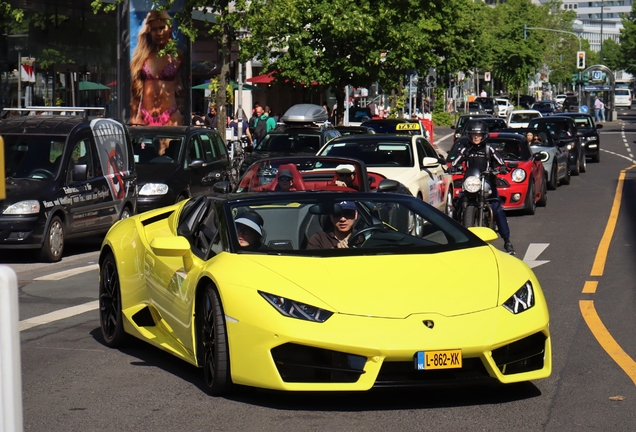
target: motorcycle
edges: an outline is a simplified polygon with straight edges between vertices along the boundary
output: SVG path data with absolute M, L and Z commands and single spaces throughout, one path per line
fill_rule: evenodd
M 482 172 L 477 167 L 470 167 L 465 170 L 462 186 L 462 192 L 459 197 L 455 206 L 455 217 L 464 227 L 488 227 L 494 230 L 495 224 L 494 215 L 491 203 L 498 199 L 497 195 L 493 193 L 490 183 L 488 179 L 493 177 L 501 171 L 495 169 Z M 512 168 L 516 163 L 509 162 L 509 167 Z

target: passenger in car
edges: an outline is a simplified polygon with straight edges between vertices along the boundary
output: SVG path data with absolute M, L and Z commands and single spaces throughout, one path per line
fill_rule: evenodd
M 293 175 L 290 170 L 285 169 L 278 171 L 277 180 L 277 184 L 274 190 L 276 191 L 285 192 L 296 191 L 293 188 Z
M 262 243 L 264 222 L 262 217 L 256 212 L 252 210 L 249 210 L 238 215 L 237 219 L 235 220 L 238 236 L 238 241 L 239 245 L 242 250 L 255 250 L 260 248 Z
M 336 167 L 336 176 L 335 185 L 339 186 L 351 188 L 356 190 L 360 190 L 358 186 L 355 182 L 355 167 L 350 164 L 341 164 Z
M 307 249 L 322 249 L 345 248 L 349 247 L 349 240 L 354 231 L 353 228 L 358 216 L 357 205 L 352 201 L 343 201 L 339 203 L 341 210 L 330 214 L 329 218 L 333 226 L 333 230 L 319 232 L 313 235 L 308 242 Z

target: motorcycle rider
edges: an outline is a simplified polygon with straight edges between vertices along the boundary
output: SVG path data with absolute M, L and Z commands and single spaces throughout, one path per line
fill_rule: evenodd
M 499 168 L 499 172 L 503 174 L 508 172 L 504 161 L 500 154 L 487 142 L 489 131 L 487 125 L 483 122 L 479 121 L 468 124 L 467 131 L 468 142 L 459 148 L 458 153 L 458 157 L 451 163 L 454 170 L 462 166 L 462 162 L 466 163 L 467 168 L 472 167 L 476 167 L 482 172 L 488 171 L 494 168 Z M 516 255 L 510 239 L 510 230 L 506 216 L 500 202 L 496 184 L 496 175 L 492 174 L 487 180 L 491 188 L 493 198 L 498 198 L 491 203 L 495 222 L 504 241 L 504 248 L 510 255 Z

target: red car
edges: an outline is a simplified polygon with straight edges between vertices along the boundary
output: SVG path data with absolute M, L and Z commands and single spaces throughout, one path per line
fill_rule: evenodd
M 504 210 L 521 210 L 527 214 L 534 214 L 537 206 L 545 206 L 547 202 L 547 189 L 548 175 L 544 168 L 540 155 L 534 156 L 524 136 L 520 134 L 507 132 L 495 132 L 490 134 L 487 142 L 499 152 L 506 162 L 509 173 L 497 175 L 497 189 L 500 196 Z M 447 158 L 449 166 L 458 154 L 458 149 L 467 142 L 467 138 L 463 137 L 457 140 L 449 152 Z M 457 198 L 462 189 L 463 173 L 455 173 L 453 177 L 455 196 Z

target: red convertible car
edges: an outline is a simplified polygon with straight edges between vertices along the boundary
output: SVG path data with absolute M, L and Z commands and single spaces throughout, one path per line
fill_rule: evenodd
M 497 189 L 500 196 L 504 210 L 520 210 L 527 214 L 533 215 L 537 206 L 545 206 L 547 202 L 547 188 L 548 176 L 541 159 L 540 155 L 534 156 L 524 136 L 516 133 L 504 132 L 496 132 L 490 134 L 487 142 L 495 148 L 505 160 L 510 172 L 506 174 L 497 174 Z M 463 137 L 457 140 L 449 152 L 447 158 L 449 166 L 457 156 L 459 147 L 467 143 L 467 138 Z M 462 189 L 463 173 L 455 173 L 453 178 L 456 199 Z

